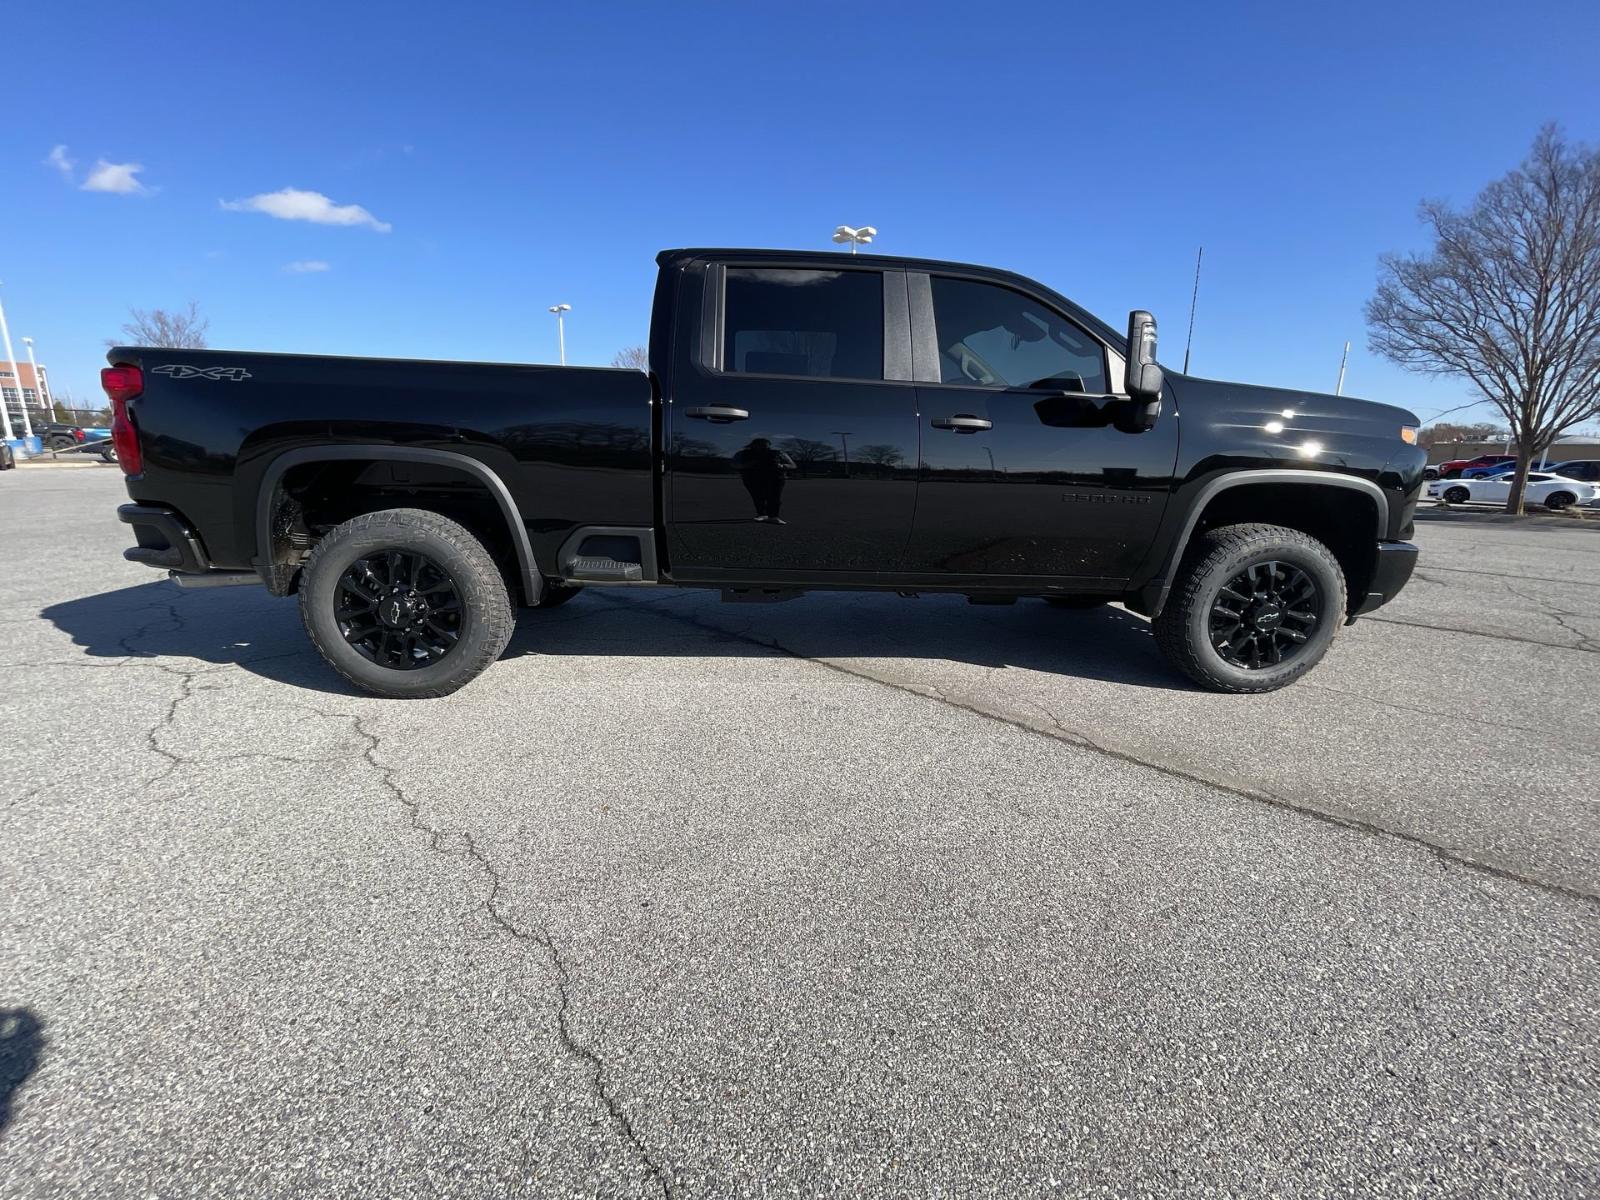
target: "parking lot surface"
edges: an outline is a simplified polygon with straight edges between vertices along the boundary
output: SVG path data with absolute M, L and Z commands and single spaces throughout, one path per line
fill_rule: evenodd
M 1418 521 L 1423 565 L 1400 600 L 1346 631 L 1307 680 L 1267 697 L 1227 697 L 1192 690 L 1161 663 L 1143 620 L 1129 614 L 840 594 L 756 607 L 685 591 L 594 592 L 551 612 L 524 612 L 505 660 L 455 697 L 402 704 L 351 693 L 308 647 L 294 605 L 247 587 L 185 592 L 121 558 L 120 474 L 91 466 L 0 475 L 0 614 L 10 649 L 0 695 L 4 910 L 0 938 L 0 1196 L 546 1196 L 1213 1194 L 1591 1196 L 1600 1191 L 1600 732 L 1600 522 L 1447 514 Z

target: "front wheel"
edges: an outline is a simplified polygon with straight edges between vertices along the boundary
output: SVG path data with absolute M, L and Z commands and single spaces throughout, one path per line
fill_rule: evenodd
M 463 526 L 430 510 L 390 509 L 356 517 L 332 529 L 317 545 L 306 564 L 300 587 L 301 618 L 316 648 L 341 676 L 367 691 L 390 698 L 442 697 L 460 689 L 500 656 L 513 631 L 514 617 L 502 574 L 484 544 Z
M 1210 530 L 1192 544 L 1178 571 L 1167 604 L 1153 622 L 1153 633 L 1162 652 L 1182 673 L 1209 690 L 1232 693 L 1259 693 L 1285 687 L 1313 668 L 1326 653 L 1346 606 L 1344 573 L 1330 550 L 1320 541 L 1300 531 L 1268 524 L 1229 525 Z
M 1446 489 L 1442 498 L 1449 503 L 1464 503 L 1470 500 L 1471 494 L 1467 488 L 1457 486 Z

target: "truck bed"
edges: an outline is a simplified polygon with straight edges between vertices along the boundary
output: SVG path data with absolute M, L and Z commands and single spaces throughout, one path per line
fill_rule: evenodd
M 118 347 L 107 358 L 142 368 L 145 390 L 129 405 L 143 452 L 143 471 L 128 482 L 134 501 L 173 508 L 196 529 L 212 567 L 256 569 L 262 486 L 273 478 L 276 465 L 299 448 L 347 446 L 356 459 L 362 445 L 402 446 L 468 456 L 504 481 L 539 561 L 552 561 L 563 540 L 579 525 L 649 526 L 655 519 L 651 466 L 652 386 L 643 372 L 621 369 Z

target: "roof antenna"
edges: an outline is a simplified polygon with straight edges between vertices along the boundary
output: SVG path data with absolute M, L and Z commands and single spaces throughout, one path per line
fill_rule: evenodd
M 1186 342 L 1183 373 L 1187 375 L 1189 371 L 1190 351 L 1193 333 L 1199 281 L 1203 248 L 1202 244 L 1197 252 L 1196 267 L 1191 306 L 1188 334 Z

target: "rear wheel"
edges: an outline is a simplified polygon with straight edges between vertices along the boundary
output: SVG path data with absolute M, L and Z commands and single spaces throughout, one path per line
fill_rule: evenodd
M 114 464 L 118 461 L 117 454 L 115 447 L 108 439 L 100 450 L 101 456 L 105 462 Z
M 1471 494 L 1468 488 L 1457 486 L 1445 490 L 1442 498 L 1449 503 L 1464 503 L 1470 500 Z
M 1190 678 L 1211 691 L 1257 694 L 1286 686 L 1314 667 L 1327 651 L 1345 607 L 1345 582 L 1338 561 L 1323 543 L 1296 529 L 1256 524 L 1219 527 L 1193 542 L 1179 569 L 1168 602 L 1152 624 L 1157 643 L 1169 661 Z
M 1547 496 L 1544 501 L 1546 508 L 1555 511 L 1560 511 L 1576 503 L 1576 497 L 1573 493 L 1561 491 L 1553 493 Z
M 463 526 L 434 512 L 416 509 L 390 509 L 353 518 L 324 535 L 306 563 L 299 592 L 302 620 L 316 648 L 341 676 L 365 690 L 393 699 L 447 696 L 472 680 L 500 655 L 513 632 L 514 616 L 502 574 L 484 545 Z

